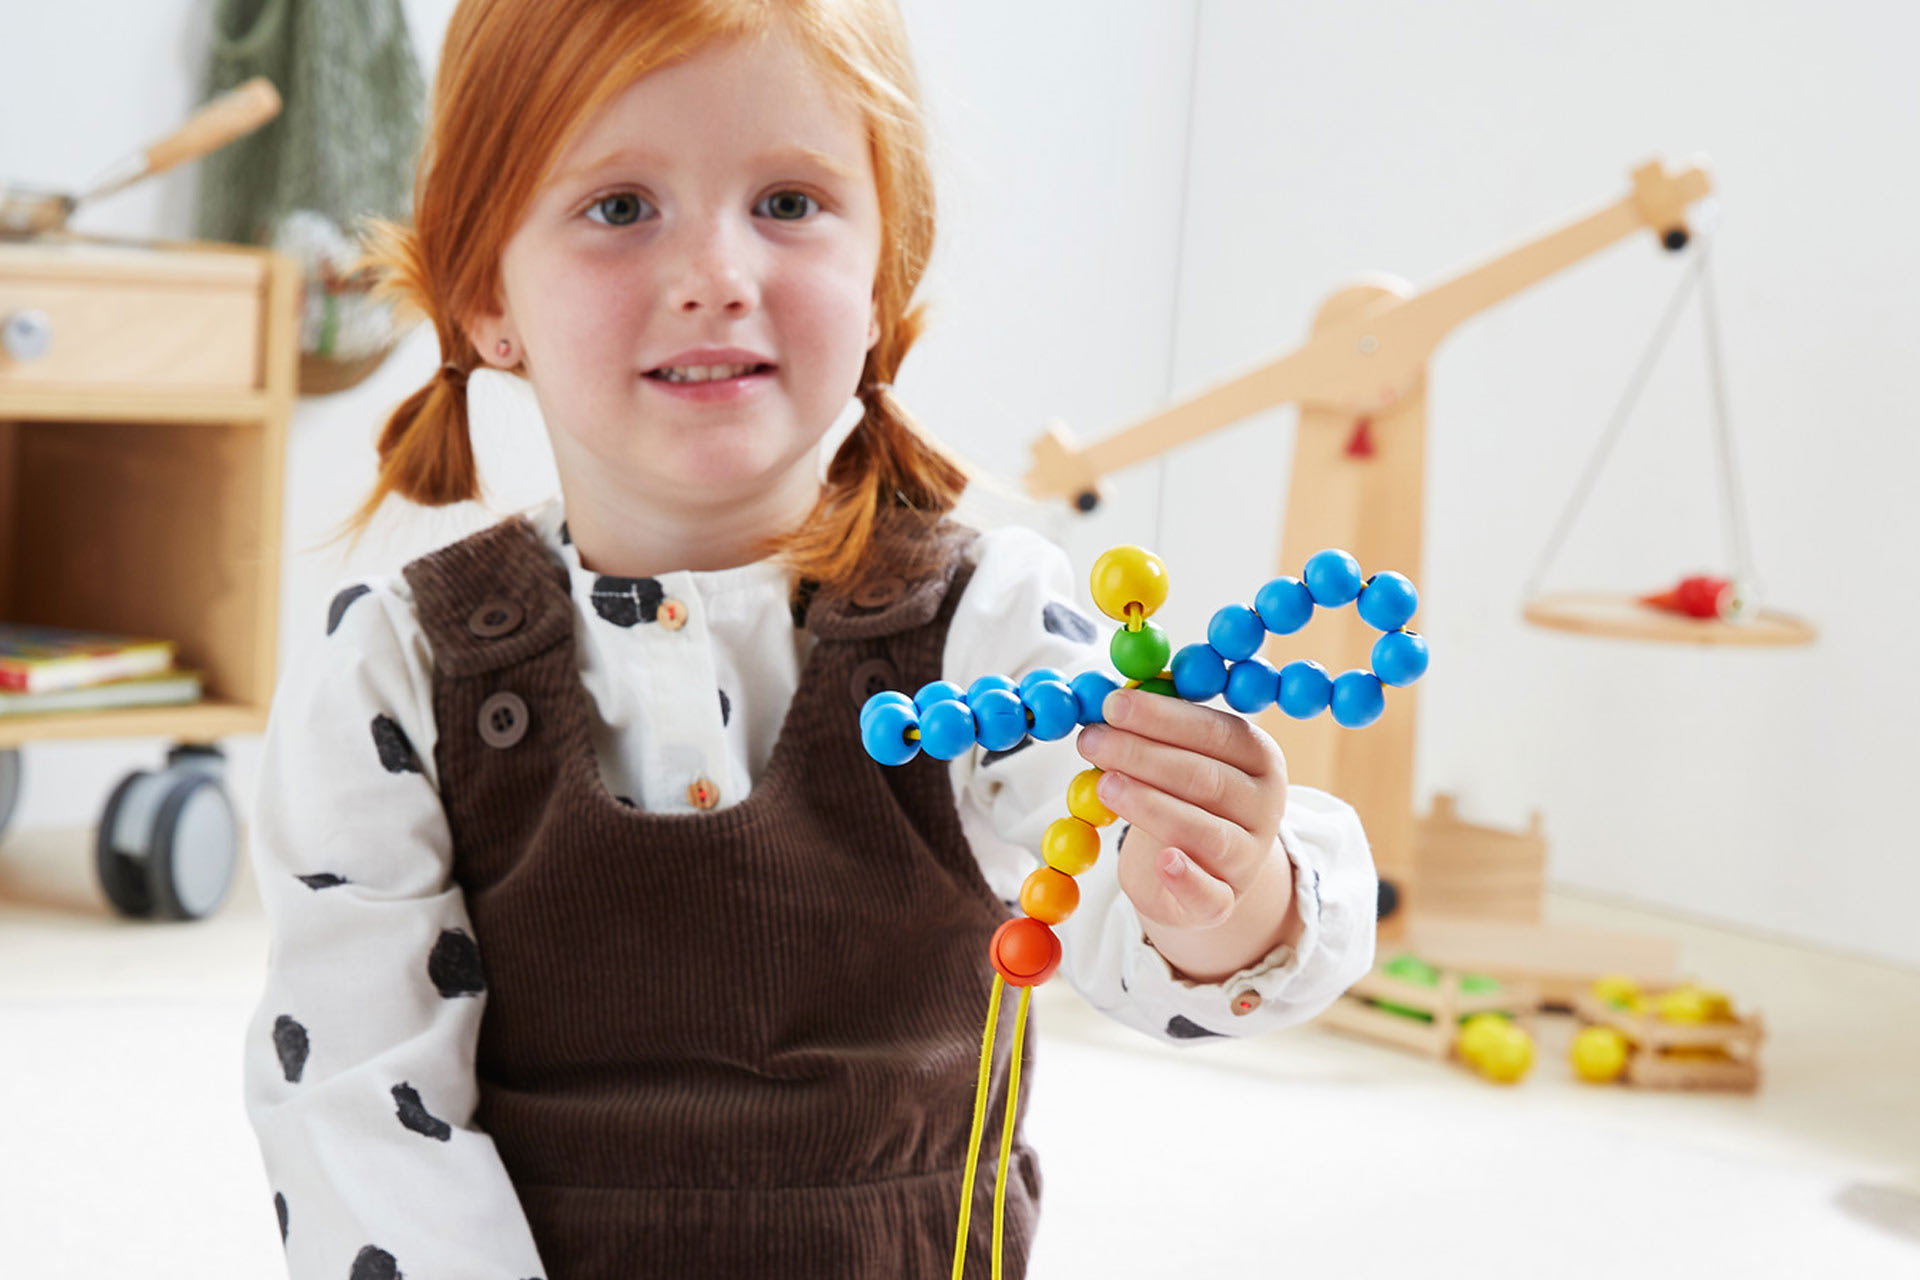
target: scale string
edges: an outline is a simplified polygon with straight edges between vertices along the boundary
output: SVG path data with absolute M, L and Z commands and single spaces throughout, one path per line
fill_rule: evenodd
M 1734 577 L 1750 600 L 1758 599 L 1759 587 L 1755 571 L 1745 514 L 1745 497 L 1736 470 L 1716 298 L 1712 275 L 1708 265 L 1710 244 L 1702 241 L 1700 252 L 1701 309 L 1715 422 L 1728 541 Z
M 1706 255 L 1701 251 L 1683 276 L 1661 320 L 1577 485 L 1572 499 L 1563 511 L 1543 553 L 1525 586 L 1525 597 L 1530 599 L 1538 595 L 1541 583 L 1590 493 L 1599 472 L 1617 440 L 1661 352 L 1668 341 L 1690 290 L 1700 278 Z

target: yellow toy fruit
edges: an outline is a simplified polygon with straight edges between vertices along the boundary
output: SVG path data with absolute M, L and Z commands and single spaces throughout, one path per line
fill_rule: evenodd
M 1674 1024 L 1695 1025 L 1707 1023 L 1713 1019 L 1713 1003 L 1708 994 L 1693 986 L 1685 985 L 1663 993 L 1654 1000 L 1654 1011 L 1661 1020 Z
M 1624 975 L 1612 974 L 1596 979 L 1591 988 L 1593 996 L 1605 1005 L 1618 1008 L 1628 1008 L 1640 1002 L 1642 995 L 1636 982 Z
M 1093 865 L 1100 851 L 1100 838 L 1097 829 L 1077 818 L 1067 817 L 1053 820 L 1044 833 L 1042 839 L 1042 857 L 1048 865 L 1070 876 L 1077 876 Z
M 1515 1083 L 1522 1079 L 1532 1067 L 1535 1056 L 1535 1046 L 1532 1038 L 1525 1030 L 1503 1019 L 1498 1035 L 1490 1035 L 1474 1064 L 1484 1077 L 1496 1083 L 1507 1084 Z
M 1472 1015 L 1462 1022 L 1457 1042 L 1457 1046 L 1461 1057 L 1470 1064 L 1478 1068 L 1487 1051 L 1505 1036 L 1507 1028 L 1512 1024 L 1501 1014 L 1489 1012 Z
M 1701 998 L 1706 1004 L 1709 1020 L 1714 1021 L 1734 1021 L 1735 1017 L 1730 999 L 1727 994 L 1716 989 L 1702 987 L 1697 989 Z
M 1089 768 L 1075 775 L 1069 785 L 1067 793 L 1067 805 L 1071 815 L 1095 827 L 1107 826 L 1118 816 L 1100 801 L 1097 794 L 1097 783 L 1103 772 L 1100 768 Z
M 1603 1026 L 1589 1026 L 1580 1031 L 1575 1037 L 1570 1048 L 1570 1060 L 1576 1072 L 1582 1079 L 1594 1083 L 1608 1083 L 1619 1079 L 1625 1068 L 1629 1045 L 1627 1037 L 1615 1028 Z
M 1096 560 L 1090 575 L 1090 591 L 1096 606 L 1109 617 L 1121 622 L 1129 621 L 1128 604 L 1140 605 L 1139 618 L 1150 617 L 1165 603 L 1170 585 L 1164 561 L 1143 548 L 1131 544 L 1108 549 Z

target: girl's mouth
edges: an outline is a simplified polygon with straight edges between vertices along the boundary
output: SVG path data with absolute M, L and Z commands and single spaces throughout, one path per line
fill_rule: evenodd
M 767 363 L 695 366 L 666 366 L 646 372 L 642 377 L 676 399 L 698 402 L 733 402 L 755 394 L 771 382 L 775 366 Z

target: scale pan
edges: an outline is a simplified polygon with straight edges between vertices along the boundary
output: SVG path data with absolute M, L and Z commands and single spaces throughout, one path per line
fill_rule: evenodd
M 1763 609 L 1752 619 L 1736 623 L 1687 616 L 1647 606 L 1631 595 L 1596 593 L 1545 594 L 1526 602 L 1522 617 L 1535 626 L 1587 635 L 1692 645 L 1793 646 L 1811 644 L 1817 636 L 1813 626 L 1797 617 Z

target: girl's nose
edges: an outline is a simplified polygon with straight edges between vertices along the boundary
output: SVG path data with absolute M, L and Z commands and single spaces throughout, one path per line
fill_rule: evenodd
M 757 291 L 743 248 L 725 226 L 706 229 L 688 245 L 688 251 L 670 291 L 669 302 L 675 310 L 686 313 L 709 311 L 733 315 L 743 314 L 755 308 Z

